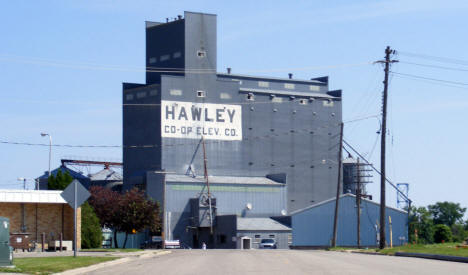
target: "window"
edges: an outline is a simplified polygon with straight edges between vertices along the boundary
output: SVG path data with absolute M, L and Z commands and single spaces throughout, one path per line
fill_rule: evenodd
M 310 91 L 320 91 L 320 87 L 315 85 L 310 85 L 309 87 Z
M 323 106 L 328 107 L 332 107 L 334 106 L 334 102 L 333 101 L 329 99 L 330 100 L 324 100 L 323 102 Z
M 200 50 L 198 52 L 197 50 L 197 55 L 199 58 L 203 58 L 206 57 L 206 51 Z
M 170 55 L 166 54 L 167 55 L 163 55 L 160 57 L 160 61 L 165 61 L 170 59 Z
M 274 234 L 270 234 L 269 237 L 271 238 L 275 238 L 275 235 Z
M 173 58 L 180 58 L 181 56 L 181 52 L 176 52 L 173 54 Z
M 258 84 L 259 87 L 266 87 L 264 88 L 269 87 L 269 82 L 263 81 L 259 81 Z
M 271 101 L 272 99 L 272 102 L 279 103 L 280 103 L 284 100 L 280 97 L 272 97 Z
M 289 89 L 295 89 L 295 84 L 289 83 L 285 83 L 284 86 L 284 88 Z
M 220 98 L 223 99 L 231 99 L 231 95 L 227 93 L 220 93 Z
M 258 234 L 256 235 L 255 236 L 256 239 L 260 239 L 261 237 L 262 236 Z
M 149 95 L 151 96 L 155 96 L 159 93 L 158 92 L 155 88 L 154 90 L 150 90 Z
M 307 105 L 308 103 L 309 102 L 305 99 L 300 99 L 299 102 L 299 104 L 303 105 Z
M 247 100 L 253 101 L 254 99 L 254 94 L 252 93 L 248 93 L 246 99 L 247 97 Z
M 197 90 L 197 97 L 205 97 L 206 95 L 205 91 L 203 91 L 199 90 L 198 92 Z
M 128 101 L 133 100 L 134 97 L 133 94 L 127 94 L 126 97 L 127 102 Z
M 182 95 L 182 91 L 177 89 L 171 89 L 170 91 L 170 95 L 177 96 L 178 96 Z
M 149 59 L 149 63 L 152 64 L 156 63 L 157 62 L 157 58 L 155 57 L 150 57 Z
M 142 92 L 138 92 L 136 95 L 137 98 L 142 98 L 146 97 L 146 92 L 144 91 Z

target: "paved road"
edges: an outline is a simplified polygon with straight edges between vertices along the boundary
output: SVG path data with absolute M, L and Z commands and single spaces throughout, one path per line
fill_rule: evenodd
M 236 250 L 175 250 L 170 254 L 150 258 L 133 260 L 129 262 L 100 269 L 86 274 L 106 275 L 129 274 L 199 274 L 208 275 L 249 274 L 357 274 L 422 274 L 426 275 L 435 274 L 449 275 L 468 274 L 468 264 L 424 259 L 375 255 L 367 255 L 351 253 L 319 251 L 282 250 L 252 250 L 248 251 Z

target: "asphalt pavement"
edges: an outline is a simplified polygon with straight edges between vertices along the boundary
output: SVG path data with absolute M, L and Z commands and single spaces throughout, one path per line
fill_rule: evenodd
M 173 250 L 172 253 L 148 258 L 138 258 L 124 263 L 111 265 L 86 273 L 98 275 L 137 274 L 199 274 L 208 275 L 249 274 L 358 274 L 422 274 L 426 275 L 435 274 L 448 274 L 453 275 L 468 274 L 468 264 L 425 259 L 351 253 L 326 251 L 294 250 Z

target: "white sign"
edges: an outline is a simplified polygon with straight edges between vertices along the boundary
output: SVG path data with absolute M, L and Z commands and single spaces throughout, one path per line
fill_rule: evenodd
M 161 129 L 162 137 L 200 139 L 203 135 L 206 139 L 223 140 L 242 140 L 242 109 L 240 105 L 215 104 L 207 103 L 199 103 L 172 101 L 161 101 Z

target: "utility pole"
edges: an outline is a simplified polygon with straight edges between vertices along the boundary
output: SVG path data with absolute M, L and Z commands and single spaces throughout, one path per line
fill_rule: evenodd
M 338 175 L 337 184 L 336 201 L 335 206 L 334 221 L 333 234 L 332 243 L 332 247 L 336 247 L 337 233 L 338 212 L 339 204 L 340 189 L 341 181 L 342 161 L 343 136 L 343 128 L 344 126 L 343 121 L 340 125 L 340 139 L 339 143 L 338 164 Z
M 388 86 L 388 79 L 390 68 L 391 63 L 398 62 L 397 60 L 391 60 L 390 55 L 395 53 L 395 50 L 391 50 L 389 45 L 385 50 L 385 60 L 377 61 L 377 63 L 384 63 L 385 65 L 384 71 L 385 75 L 383 83 L 384 85 L 382 111 L 382 120 L 381 143 L 381 187 L 380 198 L 381 196 L 380 205 L 380 235 L 379 248 L 381 249 L 385 248 L 386 239 L 385 237 L 386 219 L 385 215 L 386 203 L 386 192 L 385 188 L 386 178 L 385 176 L 386 170 L 385 162 L 386 158 L 385 154 L 386 152 L 386 128 L 387 108 Z
M 361 175 L 360 162 L 358 157 L 357 160 L 357 164 L 356 168 L 357 172 L 357 177 L 356 196 L 357 216 L 357 245 L 359 249 L 361 245 L 360 244 L 361 239 L 360 238 L 360 221 L 361 209 L 360 205 L 361 195 Z

